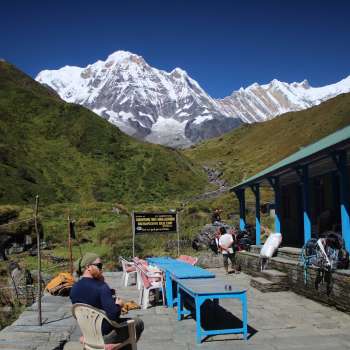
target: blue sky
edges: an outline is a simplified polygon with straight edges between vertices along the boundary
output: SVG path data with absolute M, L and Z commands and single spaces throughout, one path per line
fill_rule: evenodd
M 143 56 L 151 66 L 169 71 L 176 67 L 184 68 L 212 97 L 223 97 L 242 86 L 246 87 L 254 82 L 266 83 L 275 78 L 286 82 L 300 81 L 307 78 L 314 87 L 329 84 L 350 75 L 350 27 L 349 23 L 350 1 L 345 0 L 293 1 L 260 0 L 202 1 L 189 0 L 185 1 L 120 0 L 108 1 L 65 1 L 28 1 L 13 0 L 2 2 L 0 12 L 0 56 L 11 62 L 33 77 L 42 69 L 56 69 L 66 65 L 85 66 L 107 56 L 117 50 L 127 50 Z

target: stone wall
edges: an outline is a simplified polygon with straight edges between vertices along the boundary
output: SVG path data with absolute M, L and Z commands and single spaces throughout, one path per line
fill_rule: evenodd
M 200 257 L 199 255 L 197 265 L 204 268 L 218 268 L 223 267 L 223 259 L 221 254 L 217 254 L 217 255 L 211 252 L 207 251 L 208 252 L 201 252 Z
M 321 283 L 317 289 L 315 288 L 315 284 L 317 273 L 317 269 L 311 267 L 307 269 L 306 282 L 304 276 L 304 267 L 294 258 L 291 257 L 296 255 L 292 251 L 288 259 L 288 252 L 284 251 L 278 253 L 276 257 L 271 258 L 268 264 L 268 269 L 275 269 L 287 273 L 289 286 L 292 291 L 318 301 L 334 306 L 343 311 L 350 312 L 350 270 L 338 270 L 332 273 L 332 277 L 331 290 L 329 295 L 327 295 L 327 283 Z M 243 271 L 254 276 L 260 276 L 260 262 L 258 253 L 246 252 L 238 252 L 236 255 L 236 260 L 241 266 L 242 271 Z
M 70 299 L 67 297 L 63 297 L 48 295 L 44 295 L 42 299 L 42 326 L 38 325 L 38 306 L 36 302 L 31 306 L 26 308 L 25 310 L 14 323 L 0 331 L 0 349 L 23 350 L 23 349 L 32 350 L 61 350 L 70 337 L 76 326 L 76 323 L 72 316 Z

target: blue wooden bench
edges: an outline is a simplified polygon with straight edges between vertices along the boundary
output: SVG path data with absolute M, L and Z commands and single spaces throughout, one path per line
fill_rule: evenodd
M 156 257 L 154 258 L 148 258 L 147 260 L 149 264 L 153 264 L 165 272 L 165 279 L 166 301 L 168 307 L 173 307 L 177 302 L 176 292 L 177 288 L 176 286 L 177 280 L 188 279 L 203 279 L 214 278 L 215 274 L 209 271 L 199 267 L 190 265 L 190 264 L 181 261 L 166 257 Z
M 184 300 L 186 296 L 192 297 L 194 301 L 196 322 L 196 342 L 200 344 L 203 338 L 210 335 L 229 334 L 237 334 L 242 333 L 245 340 L 247 338 L 247 298 L 245 289 L 238 289 L 233 286 L 228 286 L 226 281 L 215 278 L 216 279 L 180 279 L 175 282 L 177 282 L 178 320 L 180 321 L 184 315 L 188 315 L 190 312 L 184 308 Z M 236 298 L 240 300 L 242 304 L 242 327 L 238 328 L 232 328 L 204 330 L 201 325 L 201 307 L 206 300 L 213 300 L 218 306 L 219 302 L 219 299 L 227 299 L 229 298 Z

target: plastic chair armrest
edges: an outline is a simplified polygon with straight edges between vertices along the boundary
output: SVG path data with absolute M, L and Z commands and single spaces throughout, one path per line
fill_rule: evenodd
M 130 325 L 134 324 L 135 321 L 133 320 L 129 320 L 122 322 L 118 323 L 118 322 L 112 320 L 108 320 L 108 321 L 110 324 L 111 325 L 115 328 L 121 328 L 127 326 L 129 327 Z

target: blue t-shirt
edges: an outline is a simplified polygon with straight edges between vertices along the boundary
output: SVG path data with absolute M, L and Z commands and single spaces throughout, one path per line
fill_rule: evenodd
M 121 311 L 120 305 L 116 304 L 112 296 L 112 292 L 108 285 L 104 282 L 91 278 L 84 277 L 77 281 L 73 286 L 70 292 L 70 298 L 73 304 L 78 303 L 84 303 L 105 311 L 108 318 L 114 321 L 117 321 L 120 315 Z M 104 320 L 102 324 L 102 331 L 103 335 L 107 334 L 111 332 L 113 328 L 108 322 Z

